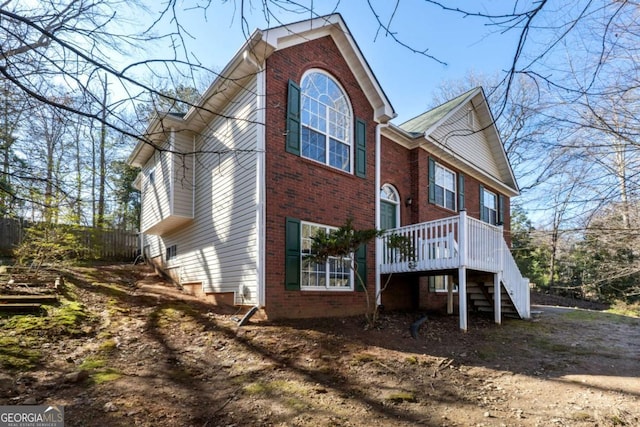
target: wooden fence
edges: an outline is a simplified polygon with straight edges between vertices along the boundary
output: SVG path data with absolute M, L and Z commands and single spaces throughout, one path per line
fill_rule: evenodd
M 80 247 L 87 249 L 80 252 L 84 258 L 125 261 L 134 259 L 138 250 L 138 234 L 131 231 L 110 229 L 100 230 L 89 227 L 74 227 L 72 231 L 75 235 Z M 12 256 L 15 248 L 23 242 L 27 231 L 34 223 L 12 218 L 0 218 L 0 256 Z

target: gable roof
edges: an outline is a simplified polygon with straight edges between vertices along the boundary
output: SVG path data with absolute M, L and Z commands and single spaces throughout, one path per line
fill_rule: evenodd
M 498 132 L 484 92 L 480 86 L 462 94 L 434 108 L 399 125 L 392 125 L 384 132 L 387 136 L 409 148 L 422 147 L 437 156 L 446 160 L 464 172 L 469 173 L 484 181 L 491 182 L 496 189 L 511 197 L 519 194 L 517 182 Z M 478 121 L 478 126 L 472 130 L 465 125 L 461 125 L 460 119 L 469 112 L 473 112 Z
M 148 141 L 139 141 L 128 160 L 129 164 L 142 167 L 154 152 L 154 145 L 162 138 L 163 130 L 169 128 L 178 122 L 187 129 L 198 132 L 205 127 L 234 95 L 242 90 L 250 79 L 261 70 L 267 58 L 275 51 L 327 36 L 331 37 L 340 51 L 374 110 L 373 120 L 384 124 L 396 116 L 395 111 L 341 16 L 338 13 L 262 30 L 255 30 L 203 94 L 198 102 L 181 118 L 173 117 L 169 114 L 157 114 L 150 122 L 145 135 Z
M 436 126 L 463 104 L 467 102 L 470 95 L 475 93 L 478 88 L 474 88 L 455 98 L 446 102 L 399 125 L 400 128 L 409 133 L 423 135 L 428 133 L 432 128 Z
M 275 50 L 282 49 L 326 36 L 331 36 L 365 94 L 368 100 L 374 109 L 374 120 L 380 123 L 386 123 L 397 115 L 364 56 L 339 12 L 329 15 L 272 28 L 262 31 L 262 39 Z

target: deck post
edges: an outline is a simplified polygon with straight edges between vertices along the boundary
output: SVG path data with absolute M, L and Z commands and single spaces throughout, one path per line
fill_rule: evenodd
M 458 270 L 458 282 L 459 290 L 458 288 L 459 298 L 459 318 L 460 330 L 467 332 L 467 303 L 466 280 L 466 268 L 461 266 Z
M 501 324 L 501 283 L 500 285 L 501 279 L 501 273 L 494 273 L 494 304 L 495 324 Z
M 453 305 L 453 277 L 451 276 L 447 276 L 447 314 L 452 315 L 454 310 Z
M 459 300 L 459 317 L 460 329 L 467 332 L 467 301 L 466 278 L 466 266 L 467 244 L 467 225 L 466 210 L 461 210 L 460 214 L 458 234 L 459 256 L 458 283 L 459 289 L 458 288 Z
M 497 255 L 499 263 L 499 268 L 498 272 L 494 276 L 494 315 L 496 324 L 501 324 L 501 283 L 503 275 L 504 267 L 504 259 L 505 255 L 502 251 L 498 251 Z M 501 243 L 504 238 L 504 226 L 499 224 L 500 237 L 499 238 Z M 501 245 L 497 246 L 501 248 Z

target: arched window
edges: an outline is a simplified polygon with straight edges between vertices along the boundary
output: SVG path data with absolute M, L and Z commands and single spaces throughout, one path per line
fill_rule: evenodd
M 385 183 L 380 190 L 380 225 L 381 229 L 392 229 L 399 226 L 399 217 L 400 199 L 397 191 L 394 186 Z
M 300 86 L 301 96 L 301 130 L 300 139 L 302 156 L 318 161 L 347 172 L 352 172 L 352 116 L 351 107 L 344 91 L 334 79 L 326 73 L 318 70 L 312 70 L 304 75 Z

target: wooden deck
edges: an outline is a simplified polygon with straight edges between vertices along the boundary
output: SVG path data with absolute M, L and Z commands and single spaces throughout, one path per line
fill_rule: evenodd
M 503 237 L 503 227 L 494 226 L 467 216 L 463 210 L 460 215 L 438 220 L 405 226 L 387 231 L 379 244 L 379 265 L 381 274 L 404 273 L 413 273 L 458 270 L 461 323 L 461 328 L 466 330 L 466 307 L 467 301 L 466 278 L 466 270 L 474 270 L 494 274 L 494 307 L 497 323 L 501 321 L 501 295 L 508 295 L 520 318 L 530 318 L 529 280 L 522 276 Z M 404 258 L 396 251 L 387 247 L 388 236 L 396 234 L 407 237 L 412 243 L 413 254 Z

